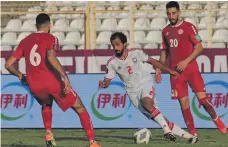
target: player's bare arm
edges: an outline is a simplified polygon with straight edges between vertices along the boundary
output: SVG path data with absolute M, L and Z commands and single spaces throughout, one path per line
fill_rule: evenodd
M 159 62 L 163 64 L 165 64 L 166 60 L 168 56 L 168 52 L 167 51 L 163 49 L 161 52 Z M 161 76 L 161 70 L 158 68 L 156 68 L 155 75 L 155 81 L 156 83 L 160 83 L 162 79 Z
M 12 74 L 18 77 L 19 79 L 22 83 L 22 84 L 27 85 L 28 85 L 27 80 L 26 82 L 26 77 L 18 70 L 16 69 L 14 65 L 17 60 L 15 57 L 11 56 L 7 61 L 5 64 L 5 68 Z
M 99 81 L 99 88 L 108 88 L 110 84 L 111 80 L 111 79 L 106 78 L 105 77 L 103 81 Z
M 176 71 L 172 70 L 164 65 L 165 64 L 160 63 L 158 60 L 151 58 L 149 58 L 147 62 L 148 63 L 158 68 L 168 72 L 172 75 L 175 76 L 176 79 L 178 75 L 179 77 L 179 75 Z
M 160 58 L 159 61 L 160 63 L 165 64 L 166 60 L 168 56 L 168 54 L 167 50 L 163 49 L 161 52 Z
M 11 56 L 7 61 L 5 64 L 5 68 L 12 74 L 18 77 L 18 78 L 21 77 L 22 77 L 22 73 L 15 68 L 14 63 L 17 61 L 15 57 Z
M 62 66 L 56 57 L 55 52 L 54 50 L 48 50 L 47 55 L 48 60 L 49 62 L 58 72 L 64 79 L 65 86 L 64 91 L 64 93 L 66 93 L 70 92 L 71 88 L 72 90 L 71 85 L 69 79 L 67 75 Z
M 182 61 L 177 64 L 177 70 L 180 72 L 184 71 L 184 70 L 187 66 L 189 62 L 190 62 L 198 56 L 203 50 L 203 48 L 202 43 L 198 43 L 195 47 L 195 48 L 189 57 Z

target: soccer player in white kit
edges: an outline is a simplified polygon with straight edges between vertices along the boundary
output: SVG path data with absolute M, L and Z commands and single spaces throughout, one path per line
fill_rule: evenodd
M 115 55 L 108 60 L 107 65 L 105 77 L 103 81 L 99 81 L 99 88 L 107 88 L 112 80 L 115 76 L 117 74 L 125 85 L 127 93 L 134 106 L 146 116 L 151 119 L 158 123 L 164 131 L 164 137 L 172 141 L 176 141 L 176 137 L 173 134 L 183 137 L 188 139 L 194 137 L 194 136 L 183 130 L 175 124 L 165 119 L 161 113 L 156 105 L 155 100 L 155 90 L 153 84 L 152 77 L 149 71 L 146 69 L 145 64 L 148 63 L 159 68 L 169 72 L 173 76 L 177 78 L 179 74 L 177 72 L 170 69 L 156 60 L 150 57 L 140 49 L 126 49 L 127 42 L 127 38 L 122 32 L 117 32 L 111 35 L 110 41 L 115 51 Z

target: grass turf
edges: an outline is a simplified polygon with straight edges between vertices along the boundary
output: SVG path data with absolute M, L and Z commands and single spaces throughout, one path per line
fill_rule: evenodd
M 96 137 L 96 141 L 104 147 L 140 147 L 144 146 L 163 147 L 178 147 L 193 146 L 190 144 L 188 144 L 186 139 L 178 138 L 176 142 L 171 142 L 163 139 L 163 134 L 162 130 L 158 129 L 151 129 L 152 134 L 153 136 L 148 145 L 141 145 L 135 144 L 132 137 L 135 131 L 136 130 L 130 129 L 95 129 Z M 1 129 L 1 147 L 45 147 L 44 134 L 44 130 L 40 129 Z M 54 129 L 53 131 L 57 143 L 57 147 L 88 147 L 87 139 L 82 129 Z M 194 147 L 228 147 L 228 135 L 222 135 L 215 129 L 198 129 L 198 134 L 200 138 L 200 143 L 194 145 Z

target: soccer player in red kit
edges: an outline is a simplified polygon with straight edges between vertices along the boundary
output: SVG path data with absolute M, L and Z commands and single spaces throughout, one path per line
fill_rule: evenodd
M 202 78 L 195 58 L 203 51 L 203 48 L 201 42 L 202 41 L 199 35 L 195 26 L 190 23 L 180 19 L 180 13 L 179 6 L 178 2 L 172 1 L 166 4 L 167 14 L 170 24 L 165 27 L 162 32 L 162 37 L 163 41 L 161 47 L 162 49 L 160 57 L 160 62 L 164 64 L 166 62 L 166 58 L 169 57 L 170 68 L 176 70 L 181 73 L 179 77 L 175 80 L 171 75 L 170 77 L 172 92 L 172 99 L 178 99 L 180 104 L 183 116 L 188 129 L 190 133 L 197 136 L 197 132 L 196 132 L 192 115 L 190 111 L 189 99 L 188 94 L 188 83 L 193 91 L 196 95 L 199 101 L 199 102 L 208 113 L 211 117 L 221 133 L 224 134 L 227 132 L 226 126 L 224 124 L 220 119 L 216 113 L 210 101 L 206 98 L 206 94 L 204 82 Z M 157 84 L 161 82 L 161 69 L 156 69 L 155 80 Z
M 6 61 L 5 67 L 10 73 L 18 77 L 21 82 L 28 85 L 31 92 L 38 102 L 42 107 L 41 111 L 43 119 L 44 126 L 46 130 L 46 136 L 45 136 L 47 147 L 56 146 L 52 132 L 52 106 L 53 100 L 57 103 L 60 108 L 64 111 L 71 107 L 80 117 L 81 124 L 85 131 L 88 139 L 90 143 L 90 147 L 101 147 L 95 141 L 93 126 L 89 115 L 76 92 L 72 88 L 68 77 L 63 68 L 56 57 L 55 52 L 59 50 L 59 46 L 58 39 L 49 33 L 51 25 L 49 15 L 42 13 L 36 17 L 36 25 L 38 32 L 33 33 L 21 41 L 16 50 L 10 58 Z M 14 63 L 22 58 L 23 56 L 25 57 L 26 71 L 26 77 L 19 71 L 14 67 Z

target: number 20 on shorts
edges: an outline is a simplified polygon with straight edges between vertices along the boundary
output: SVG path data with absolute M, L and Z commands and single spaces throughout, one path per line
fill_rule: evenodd
M 172 97 L 175 97 L 175 99 L 178 95 L 177 91 L 175 90 L 177 89 L 172 89 L 171 93 L 172 91 Z

